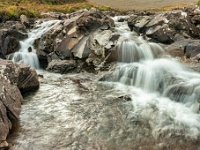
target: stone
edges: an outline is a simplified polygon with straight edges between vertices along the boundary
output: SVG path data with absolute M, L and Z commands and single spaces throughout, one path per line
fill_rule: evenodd
M 8 30 L 6 29 L 1 29 L 0 32 L 0 52 L 3 53 L 1 54 L 5 56 L 6 55 L 14 52 L 18 50 L 19 48 L 19 41 L 15 38 L 13 36 L 9 36 L 8 34 Z
M 88 47 L 87 49 L 86 43 L 87 45 L 87 41 L 89 38 L 89 36 L 84 36 L 80 41 L 79 43 L 75 45 L 72 51 L 74 57 L 76 57 L 80 59 L 88 58 L 89 55 L 91 51 Z
M 99 10 L 95 8 L 91 8 L 90 10 L 85 10 L 87 9 L 77 11 L 69 14 L 65 17 L 61 17 L 60 19 L 64 19 L 60 23 L 54 26 L 51 30 L 47 32 L 39 39 L 35 41 L 35 46 L 37 50 L 37 54 L 41 65 L 45 68 L 50 63 L 52 63 L 52 60 L 59 60 L 82 59 L 87 59 L 90 53 L 95 51 L 91 46 L 91 38 L 97 30 L 101 30 L 102 35 L 99 34 L 99 37 L 96 37 L 99 43 L 105 47 L 105 49 L 109 49 L 113 47 L 113 43 L 109 41 L 112 31 L 110 30 L 114 25 L 114 21 L 109 17 Z M 99 47 L 99 50 L 98 50 L 101 56 L 105 57 L 101 48 Z M 103 35 L 107 33 L 109 35 Z M 94 47 L 94 48 L 98 47 L 98 46 Z
M 193 57 L 200 53 L 200 42 L 196 40 L 197 41 L 193 41 L 193 42 L 186 45 L 185 48 L 185 54 L 190 54 L 191 56 L 192 57 Z
M 36 71 L 25 65 L 21 64 L 16 64 L 11 61 L 7 60 L 0 59 L 0 115 L 0 149 L 8 147 L 8 143 L 7 143 L 6 139 L 9 134 L 10 130 L 12 129 L 12 125 L 18 121 L 21 110 L 21 103 L 23 99 L 21 93 L 38 89 L 39 87 L 39 83 Z
M 137 33 L 147 35 L 150 39 L 151 37 L 151 41 L 158 42 L 166 44 L 170 44 L 176 41 L 181 39 L 194 38 L 198 39 L 200 38 L 199 31 L 200 33 L 199 22 L 199 14 L 195 12 L 196 8 L 192 8 L 190 9 L 183 9 L 168 11 L 169 12 L 158 13 L 146 15 L 136 14 L 130 16 L 128 20 L 128 25 L 130 29 L 136 31 Z
M 197 60 L 198 64 L 200 60 L 200 53 L 198 54 L 192 59 Z
M 30 25 L 30 23 L 28 17 L 26 15 L 22 14 L 20 17 L 21 23 L 27 27 L 31 26 Z
M 37 74 L 35 70 L 24 64 L 15 64 L 11 61 L 5 60 L 0 59 L 0 70 L 2 74 L 2 75 L 6 76 L 9 80 L 11 84 L 16 84 L 18 88 L 19 88 L 22 93 L 24 92 L 37 90 L 39 87 L 39 82 Z
M 149 16 L 139 16 L 133 15 L 129 17 L 128 21 L 128 25 L 131 30 L 132 32 L 132 30 L 142 33 L 144 32 L 145 25 L 151 20 L 151 17 Z
M 155 28 L 149 28 L 146 32 L 146 34 L 149 38 L 150 36 L 153 40 L 154 42 L 154 40 L 158 42 L 160 42 L 166 44 L 170 44 L 174 42 L 174 39 L 173 38 L 176 33 L 176 31 L 174 30 L 169 29 L 167 25 L 165 26 L 158 26 Z
M 58 73 L 64 74 L 73 72 L 76 68 L 76 62 L 73 60 L 52 60 L 49 64 L 47 68 L 48 71 Z

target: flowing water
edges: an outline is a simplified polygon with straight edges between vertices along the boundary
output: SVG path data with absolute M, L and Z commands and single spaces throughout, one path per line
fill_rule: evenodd
M 185 67 L 170 57 L 166 58 L 163 50 L 159 45 L 145 41 L 141 36 L 136 36 L 136 33 L 130 32 L 127 26 L 126 22 L 122 23 L 117 22 L 118 17 L 113 19 L 116 21 L 116 31 L 121 34 L 119 42 L 119 62 L 116 66 L 115 70 L 105 74 L 102 73 L 97 75 L 86 73 L 66 75 L 54 74 L 43 71 L 39 71 L 44 77 L 40 78 L 41 86 L 38 91 L 30 95 L 26 96 L 23 102 L 19 125 L 15 132 L 9 136 L 9 140 L 12 145 L 11 150 L 140 150 L 198 150 L 200 147 L 199 137 L 200 133 L 200 116 L 199 112 L 200 90 L 200 75 Z M 105 76 L 98 81 L 100 74 Z
M 19 51 L 14 53 L 14 55 L 12 59 L 12 61 L 22 63 L 28 64 L 28 65 L 37 69 L 39 69 L 39 61 L 37 56 L 36 51 L 33 45 L 34 45 L 34 41 L 42 36 L 43 34 L 51 29 L 57 25 L 57 24 L 61 22 L 58 20 L 49 20 L 51 21 L 46 21 L 42 22 L 38 21 L 36 24 L 35 28 L 28 33 L 28 38 L 22 41 L 20 41 L 20 47 Z

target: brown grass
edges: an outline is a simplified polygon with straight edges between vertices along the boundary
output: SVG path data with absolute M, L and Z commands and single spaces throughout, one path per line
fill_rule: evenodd
M 25 0 L 24 1 L 20 1 L 20 3 L 13 2 L 13 1 L 10 3 L 3 1 L 5 2 L 0 2 L 0 19 L 5 21 L 6 20 L 12 19 L 13 20 L 18 20 L 20 15 L 23 14 L 27 15 L 29 17 L 36 18 L 40 17 L 41 12 L 53 12 L 51 11 L 57 12 L 70 13 L 80 9 L 85 9 L 83 8 L 90 9 L 91 7 L 95 7 L 100 9 L 101 10 L 108 10 L 112 9 L 110 7 L 100 6 L 86 2 L 67 3 L 63 4 L 56 5 L 48 4 L 40 4 L 33 1 L 33 2 Z

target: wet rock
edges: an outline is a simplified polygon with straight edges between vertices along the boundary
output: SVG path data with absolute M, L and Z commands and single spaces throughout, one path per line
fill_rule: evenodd
M 47 70 L 52 72 L 65 74 L 68 73 L 73 72 L 75 70 L 76 66 L 76 64 L 74 60 L 52 60 L 49 64 L 47 68 Z

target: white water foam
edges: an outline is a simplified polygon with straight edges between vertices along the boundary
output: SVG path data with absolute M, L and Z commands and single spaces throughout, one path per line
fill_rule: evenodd
M 22 41 L 20 41 L 20 48 L 18 52 L 15 52 L 13 57 L 12 60 L 13 61 L 15 62 L 28 64 L 28 65 L 37 69 L 39 69 L 39 61 L 36 52 L 36 50 L 33 45 L 35 40 L 39 38 L 46 32 L 53 28 L 60 23 L 60 20 L 49 20 L 51 21 L 47 21 L 41 22 L 43 23 L 38 22 L 33 30 L 28 33 L 28 38 Z M 31 46 L 31 52 L 28 51 L 28 50 Z
M 164 51 L 158 44 L 145 41 L 142 37 L 128 37 L 131 35 L 130 31 L 126 30 L 127 34 L 122 34 L 121 40 L 123 39 L 119 47 L 119 62 L 118 66 L 114 72 L 107 80 L 104 84 L 109 84 L 117 90 L 131 96 L 133 106 L 132 117 L 137 119 L 150 125 L 153 134 L 155 138 L 159 138 L 159 136 L 164 135 L 168 137 L 173 136 L 183 136 L 192 139 L 197 139 L 200 135 L 200 116 L 199 112 L 200 88 L 200 74 L 196 73 L 182 65 L 173 59 L 171 58 L 163 58 Z M 118 24 L 116 31 L 118 31 Z

